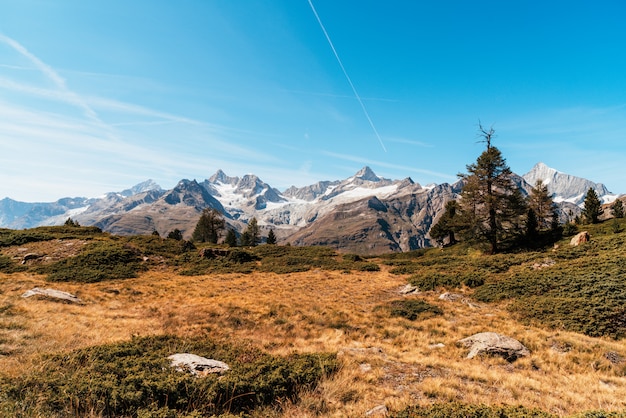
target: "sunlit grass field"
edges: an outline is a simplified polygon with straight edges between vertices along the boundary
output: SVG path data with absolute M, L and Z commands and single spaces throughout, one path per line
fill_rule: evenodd
M 320 373 L 290 387 L 294 393 L 259 400 L 261 383 L 253 387 L 256 394 L 242 393 L 242 399 L 258 399 L 238 406 L 231 396 L 218 397 L 213 413 L 263 417 L 361 417 L 376 406 L 385 405 L 390 416 L 545 416 L 573 416 L 587 411 L 626 412 L 626 264 L 625 235 L 603 224 L 589 228 L 592 242 L 571 248 L 568 238 L 542 251 L 487 256 L 475 250 L 461 246 L 368 258 L 338 254 L 329 249 L 264 246 L 234 250 L 227 256 L 208 259 L 179 242 L 152 237 L 125 238 L 70 228 L 0 232 L 0 373 L 3 382 L 0 409 L 7 416 L 107 416 L 97 400 L 85 408 L 57 399 L 53 409 L 44 395 L 14 394 L 22 381 L 50 384 L 63 370 L 94 347 L 106 345 L 106 352 L 118 352 L 130 342 L 153 344 L 157 352 L 193 347 L 230 358 L 244 371 L 246 364 L 264 358 L 257 368 L 274 373 L 266 364 L 280 364 L 285 375 L 302 376 L 293 355 L 315 355 L 330 362 L 319 366 Z M 467 350 L 455 343 L 464 337 L 491 330 L 520 340 L 532 354 L 511 363 L 499 358 L 466 359 Z M 128 416 L 202 416 L 200 405 L 167 403 L 156 395 Z M 53 288 L 76 294 L 84 303 L 69 304 L 20 296 L 32 287 Z M 401 295 L 398 291 L 409 282 L 421 289 L 417 294 Z M 40 253 L 41 258 L 20 265 L 20 256 L 27 253 Z M 461 295 L 452 302 L 438 298 L 445 290 Z M 90 373 L 83 372 L 77 382 L 89 388 Z M 144 337 L 167 338 L 170 346 L 159 345 Z M 77 387 L 64 385 L 69 400 Z M 509 405 L 524 407 L 500 415 Z M 270 375 L 260 371 L 257 377 L 263 383 Z M 197 395 L 180 398 L 195 401 L 205 399 Z M 142 382 L 156 380 L 147 373 Z

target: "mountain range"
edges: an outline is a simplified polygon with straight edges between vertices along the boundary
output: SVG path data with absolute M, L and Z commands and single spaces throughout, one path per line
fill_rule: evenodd
M 83 225 L 93 225 L 115 234 L 149 234 L 156 231 L 163 235 L 174 229 L 180 229 L 186 238 L 190 237 L 202 210 L 206 208 L 215 208 L 224 214 L 227 225 L 240 233 L 254 216 L 265 235 L 272 228 L 281 243 L 290 243 L 294 245 L 327 245 L 348 252 L 371 254 L 393 251 L 407 251 L 431 245 L 428 232 L 448 200 L 457 198 L 462 188 L 462 183 L 422 186 L 411 179 L 393 180 L 379 177 L 369 167 L 365 167 L 345 180 L 323 181 L 300 188 L 292 186 L 282 192 L 272 187 L 253 174 L 248 174 L 242 177 L 230 177 L 220 170 L 201 182 L 183 179 L 172 190 L 165 190 L 150 179 L 122 192 L 113 192 L 97 198 L 64 198 L 48 203 L 25 203 L 6 198 L 0 201 L 0 227 L 16 229 L 63 224 L 69 217 Z M 603 184 L 559 172 L 540 162 L 522 176 L 514 175 L 513 180 L 526 195 L 537 180 L 542 180 L 564 213 L 578 214 L 588 188 L 592 187 L 604 202 L 612 202 L 617 196 L 609 192 Z

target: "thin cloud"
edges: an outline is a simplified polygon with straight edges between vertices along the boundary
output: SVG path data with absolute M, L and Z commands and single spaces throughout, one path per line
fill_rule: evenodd
M 50 66 L 26 49 L 23 45 L 11 38 L 1 33 L 0 34 L 0 42 L 5 43 L 27 59 L 38 69 L 60 90 L 69 98 L 72 103 L 80 108 L 88 118 L 99 123 L 102 123 L 96 112 L 83 101 L 80 96 L 68 88 L 66 81 Z

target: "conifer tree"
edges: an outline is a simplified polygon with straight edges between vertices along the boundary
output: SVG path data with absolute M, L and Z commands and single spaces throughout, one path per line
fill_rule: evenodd
M 444 245 L 447 238 L 447 245 L 452 245 L 456 243 L 455 233 L 458 227 L 455 224 L 456 219 L 455 218 L 458 207 L 456 200 L 451 200 L 446 203 L 443 214 L 435 225 L 432 226 L 429 232 L 431 238 L 435 240 L 440 246 Z
M 178 229 L 174 229 L 168 233 L 167 238 L 172 239 L 179 241 L 181 241 L 183 238 L 182 232 Z
M 271 245 L 275 245 L 277 241 L 276 235 L 274 233 L 273 229 L 270 229 L 266 240 L 266 243 Z
M 617 199 L 613 204 L 611 207 L 611 214 L 616 218 L 623 218 L 624 216 L 624 209 L 623 204 L 621 200 Z
M 582 213 L 586 221 L 594 224 L 599 222 L 599 218 L 603 211 L 601 202 L 596 192 L 590 187 L 585 198 L 584 203 L 584 207 Z
M 253 217 L 248 223 L 246 230 L 242 233 L 241 238 L 241 246 L 256 246 L 260 241 L 260 231 L 257 220 Z
M 217 209 L 211 208 L 205 208 L 202 213 L 192 235 L 192 239 L 197 242 L 202 242 L 217 243 L 219 238 L 220 232 L 225 228 L 225 222 L 222 214 Z
M 224 243 L 230 247 L 236 247 L 237 245 L 237 237 L 234 229 L 230 228 L 229 228 L 227 233 L 225 239 Z
M 461 198 L 459 203 L 463 236 L 470 241 L 487 243 L 491 254 L 498 252 L 502 243 L 517 237 L 523 233 L 523 222 L 527 209 L 521 193 L 511 180 L 512 173 L 498 148 L 490 145 L 495 132 L 492 128 L 488 130 L 479 125 L 479 135 L 486 144 L 486 149 L 478 158 L 476 162 L 467 166 L 468 173 L 459 175 L 465 183 L 461 194 Z
M 528 206 L 533 211 L 537 225 L 537 230 L 546 230 L 551 229 L 554 225 L 554 218 L 556 217 L 558 222 L 558 215 L 556 211 L 556 207 L 551 195 L 549 194 L 547 185 L 543 184 L 542 180 L 537 180 L 536 184 L 531 190 L 528 199 Z

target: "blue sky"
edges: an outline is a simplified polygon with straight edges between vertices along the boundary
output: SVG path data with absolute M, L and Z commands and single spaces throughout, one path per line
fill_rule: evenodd
M 488 1 L 258 0 L 127 0 L 89 1 L 0 0 L 0 196 L 26 201 L 50 201 L 67 196 L 96 196 L 105 192 L 122 190 L 151 177 L 167 189 L 183 178 L 203 180 L 220 168 L 233 177 L 252 172 L 279 189 L 348 177 L 366 164 L 383 177 L 398 179 L 409 176 L 421 184 L 451 182 L 483 151 L 476 134 L 478 121 L 497 130 L 495 140 L 513 171 L 523 175 L 539 160 L 558 170 L 606 184 L 614 193 L 626 193 L 626 3 L 622 1 Z M 312 3 L 335 49 L 336 57 L 311 7 Z

